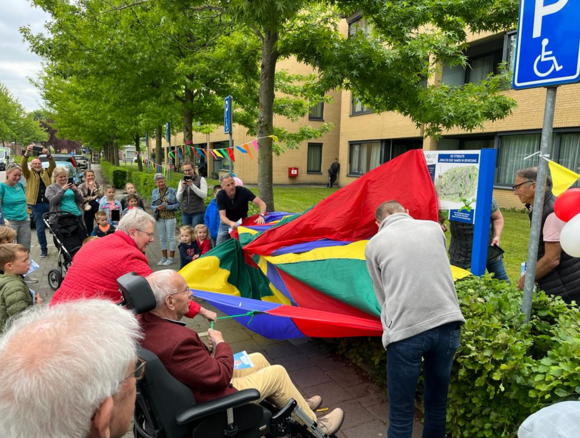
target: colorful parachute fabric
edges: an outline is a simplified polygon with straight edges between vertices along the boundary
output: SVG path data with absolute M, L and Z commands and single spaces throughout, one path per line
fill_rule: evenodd
M 236 232 L 237 239 L 230 239 L 187 266 L 180 271 L 195 293 L 229 315 L 251 314 L 235 318 L 254 331 L 268 338 L 283 339 L 306 336 L 317 337 L 381 336 L 382 330 L 379 318 L 380 310 L 366 265 L 364 251 L 367 243 L 377 230 L 374 220 L 374 210 L 384 200 L 395 199 L 411 211 L 413 217 L 437 220 L 437 201 L 432 181 L 428 173 L 422 151 L 412 151 L 370 172 L 302 214 L 268 213 L 266 225 L 255 225 L 255 217 L 245 219 Z M 454 278 L 460 278 L 470 273 L 454 268 Z M 397 186 L 397 181 L 408 185 L 404 190 Z

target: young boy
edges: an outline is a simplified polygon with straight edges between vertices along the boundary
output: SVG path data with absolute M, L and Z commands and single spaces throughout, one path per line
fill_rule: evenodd
M 216 242 L 217 236 L 219 230 L 220 222 L 219 210 L 218 210 L 216 198 L 217 194 L 221 189 L 221 185 L 215 185 L 213 188 L 213 192 L 214 198 L 208 205 L 204 217 L 204 221 L 209 230 L 212 244 L 212 248 L 216 246 Z
M 138 199 L 138 205 L 143 211 L 145 208 L 143 202 L 143 201 L 139 195 L 137 194 L 135 186 L 130 182 L 127 182 L 125 186 L 125 192 L 128 194 L 120 200 L 122 208 L 123 211 L 128 208 L 128 199 L 130 195 L 136 195 Z
M 30 264 L 29 253 L 24 245 L 16 244 L 4 244 L 0 246 L 0 268 L 4 270 L 4 274 L 0 275 L 0 333 L 2 333 L 8 318 L 18 314 L 34 304 L 33 295 L 22 277 L 28 272 Z M 36 295 L 35 300 L 38 305 L 42 303 L 41 295 Z
M 107 213 L 101 210 L 95 214 L 95 218 L 97 225 L 92 232 L 91 236 L 103 237 L 116 231 L 115 227 L 109 223 Z

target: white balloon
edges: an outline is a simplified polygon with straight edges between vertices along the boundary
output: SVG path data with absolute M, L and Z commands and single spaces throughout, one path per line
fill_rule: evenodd
M 563 250 L 569 255 L 573 257 L 580 257 L 580 214 L 578 214 L 565 224 L 560 234 L 560 243 Z

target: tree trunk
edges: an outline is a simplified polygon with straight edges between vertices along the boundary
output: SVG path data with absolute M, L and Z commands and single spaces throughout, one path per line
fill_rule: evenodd
M 187 145 L 193 143 L 193 135 L 192 131 L 193 119 L 193 110 L 194 96 L 193 91 L 186 86 L 184 96 L 183 123 L 183 127 L 184 143 Z M 193 74 L 189 74 L 191 75 L 187 75 L 188 79 L 193 83 L 194 78 Z
M 136 155 L 137 159 L 138 171 L 141 172 L 143 171 L 143 164 L 141 159 L 140 146 L 140 137 L 138 133 L 136 133 L 135 139 L 135 143 Z
M 115 166 L 119 166 L 119 150 L 118 143 L 119 142 L 115 141 L 113 143 L 113 148 L 114 158 L 113 156 Z
M 257 126 L 258 137 L 265 137 L 273 134 L 273 123 L 274 85 L 275 73 L 277 60 L 279 56 L 276 46 L 279 36 L 277 32 L 266 31 L 264 35 L 262 50 L 262 54 L 259 91 L 259 110 Z M 262 138 L 259 140 L 258 163 L 258 185 L 259 197 L 266 203 L 268 211 L 274 211 L 273 182 L 273 171 L 272 138 Z
M 155 132 L 155 142 L 156 140 L 155 149 L 155 160 L 156 164 L 162 165 L 163 163 L 162 139 L 162 126 L 157 126 Z

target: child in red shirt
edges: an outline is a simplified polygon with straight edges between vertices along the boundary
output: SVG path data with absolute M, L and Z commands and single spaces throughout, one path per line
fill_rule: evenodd
M 209 238 L 209 231 L 207 226 L 203 224 L 197 224 L 194 230 L 196 241 L 202 256 L 206 253 L 211 250 L 211 242 Z

